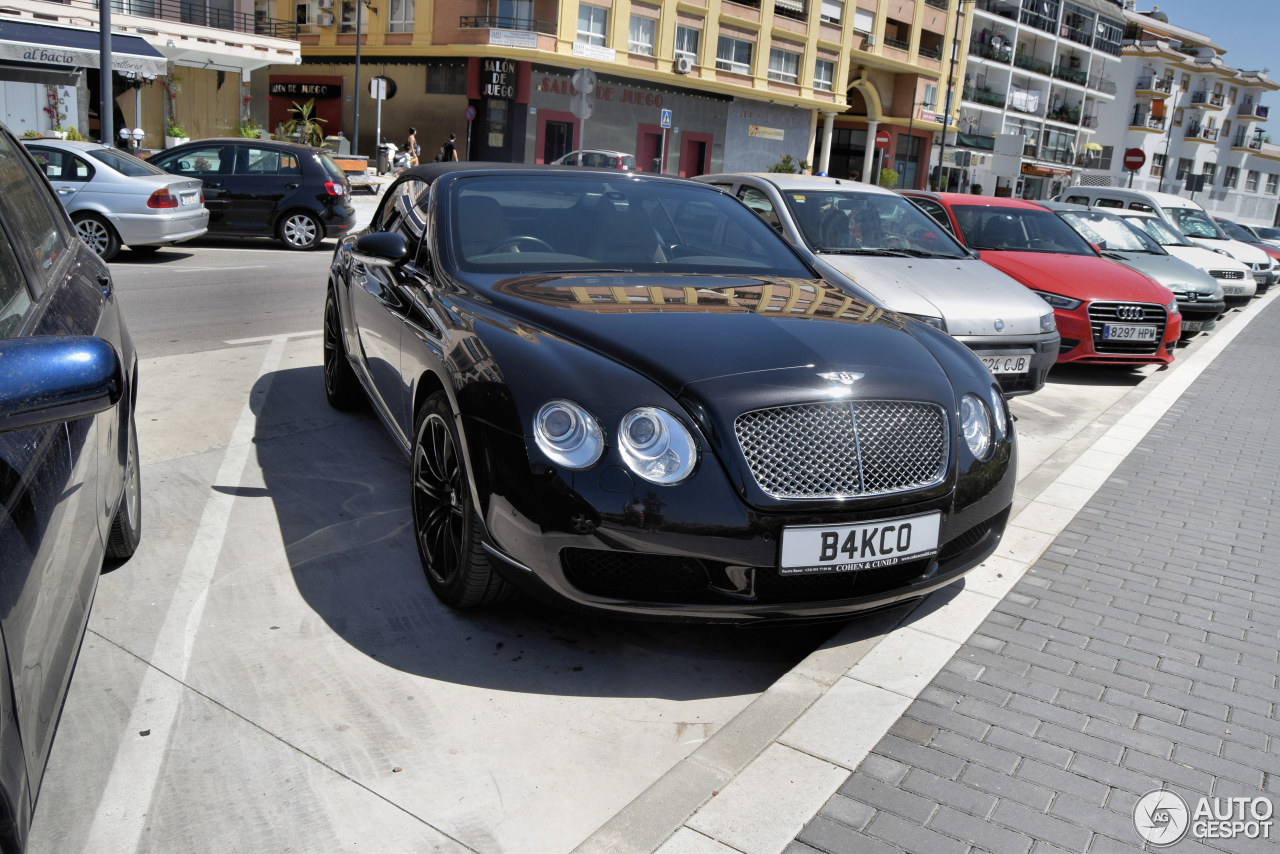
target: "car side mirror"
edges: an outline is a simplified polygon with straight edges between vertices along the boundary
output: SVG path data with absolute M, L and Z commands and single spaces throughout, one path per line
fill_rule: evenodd
M 1091 243 L 1089 244 L 1096 254 L 1101 255 L 1105 248 L 1105 244 Z
M 352 249 L 353 255 L 357 261 L 368 266 L 397 267 L 408 261 L 409 251 L 403 236 L 395 232 L 373 232 L 362 236 L 356 240 Z
M 125 387 L 121 361 L 114 347 L 104 339 L 86 336 L 50 336 L 0 340 L 0 432 L 20 430 L 87 417 L 106 411 L 118 402 Z

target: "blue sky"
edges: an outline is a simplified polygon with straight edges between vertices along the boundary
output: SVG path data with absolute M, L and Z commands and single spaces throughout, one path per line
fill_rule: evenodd
M 1247 70 L 1271 69 L 1269 77 L 1280 82 L 1280 52 L 1276 48 L 1280 21 L 1280 4 L 1275 0 L 1165 0 L 1138 0 L 1137 9 L 1145 12 L 1157 7 L 1168 16 L 1171 23 L 1208 36 L 1213 42 L 1227 51 L 1224 60 L 1230 66 Z

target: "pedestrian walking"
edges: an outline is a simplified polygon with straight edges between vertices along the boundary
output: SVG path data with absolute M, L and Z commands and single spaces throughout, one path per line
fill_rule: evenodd
M 450 132 L 448 140 L 441 146 L 441 155 L 440 159 L 445 162 L 455 162 L 459 160 L 455 143 L 456 135 Z
M 416 128 L 411 126 L 407 138 L 406 143 L 410 166 L 415 166 L 419 165 L 419 158 L 420 146 L 416 138 Z

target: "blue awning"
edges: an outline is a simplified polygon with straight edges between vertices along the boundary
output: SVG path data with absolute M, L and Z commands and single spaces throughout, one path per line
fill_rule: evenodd
M 0 21 L 0 60 L 14 61 L 67 68 L 99 67 L 99 36 L 97 30 L 75 29 L 16 21 Z M 117 72 L 129 71 L 164 75 L 167 70 L 167 60 L 163 55 L 140 37 L 112 33 L 111 66 Z

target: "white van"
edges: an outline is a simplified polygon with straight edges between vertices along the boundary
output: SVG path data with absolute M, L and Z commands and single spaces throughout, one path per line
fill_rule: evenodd
M 1258 248 L 1231 238 L 1223 231 L 1201 205 L 1189 199 L 1170 193 L 1148 192 L 1116 187 L 1070 186 L 1054 200 L 1096 207 L 1152 212 L 1173 226 L 1194 243 L 1208 249 L 1225 253 L 1247 265 L 1253 274 L 1259 291 L 1264 291 L 1280 277 L 1280 269 L 1273 262 L 1270 256 Z

